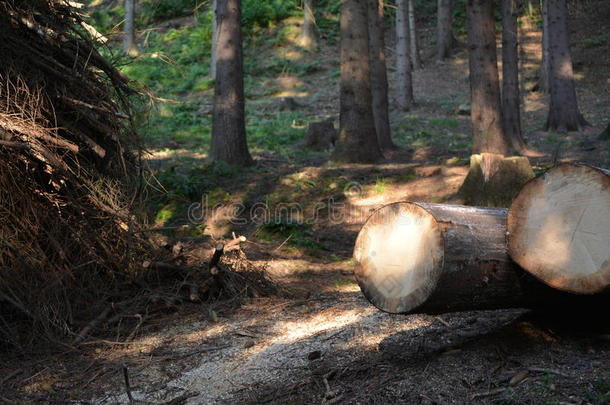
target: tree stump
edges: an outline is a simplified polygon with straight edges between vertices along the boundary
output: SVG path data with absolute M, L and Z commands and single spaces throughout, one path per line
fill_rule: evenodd
M 313 122 L 308 124 L 306 137 L 300 145 L 300 147 L 312 150 L 321 151 L 327 150 L 333 147 L 338 136 L 337 130 L 335 129 L 332 121 L 324 121 L 320 122 Z
M 574 293 L 591 294 L 610 289 L 610 171 L 583 165 L 569 164 L 562 164 L 529 182 L 511 204 L 508 216 L 508 249 L 511 256 L 520 266 L 547 284 L 555 288 Z
M 505 157 L 501 155 L 489 153 L 471 155 L 469 172 L 459 191 L 458 195 L 466 205 L 501 207 L 505 207 L 509 205 L 525 183 L 535 176 L 528 159 L 524 157 Z

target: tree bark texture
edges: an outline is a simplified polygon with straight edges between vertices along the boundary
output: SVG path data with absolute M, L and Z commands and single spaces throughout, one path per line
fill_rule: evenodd
M 367 0 L 344 0 L 342 4 L 340 25 L 341 29 L 341 68 L 340 91 L 340 131 L 338 140 L 331 159 L 338 162 L 375 162 L 383 157 L 378 143 L 372 106 L 372 100 L 370 80 L 369 46 L 367 14 Z
M 519 72 L 518 53 L 518 26 L 517 19 L 518 13 L 517 0 L 502 0 L 502 58 L 503 62 L 502 99 L 502 112 L 504 133 L 510 143 L 510 147 L 513 152 L 520 153 L 525 149 L 525 143 L 521 133 L 520 110 Z
M 139 53 L 136 42 L 135 23 L 135 4 L 136 0 L 125 0 L 124 6 L 125 8 L 125 17 L 124 30 L 123 47 L 125 55 L 135 56 Z
M 486 152 L 500 154 L 506 154 L 511 150 L 504 133 L 502 123 L 499 80 L 498 74 L 496 50 L 495 22 L 493 14 L 493 2 L 486 0 L 467 0 L 468 18 L 469 63 L 470 69 L 471 115 L 473 138 L 473 153 Z
M 451 0 L 438 0 L 437 5 L 437 60 L 441 61 L 450 57 L 455 40 L 453 35 L 452 26 L 452 9 Z
M 304 0 L 303 2 L 304 12 L 303 29 L 299 42 L 300 46 L 310 51 L 313 51 L 317 49 L 316 24 L 314 11 L 313 6 L 313 0 Z
M 216 75 L 217 52 L 218 32 L 218 14 L 217 16 L 218 10 L 218 0 L 212 0 L 212 45 L 211 50 L 210 73 L 210 77 L 215 79 Z
M 396 64 L 397 86 L 398 90 L 397 99 L 398 108 L 404 111 L 409 111 L 414 103 L 412 76 L 412 70 L 410 44 L 410 35 L 408 19 L 408 9 L 407 0 L 396 0 Z
M 550 61 L 549 40 L 548 7 L 548 3 L 547 0 L 541 0 L 542 25 L 542 56 L 540 76 L 540 85 L 543 92 L 548 94 L 550 89 L 549 82 L 550 70 L 549 65 Z
M 548 22 L 549 58 L 549 71 L 550 105 L 545 130 L 560 131 L 578 131 L 588 124 L 578 109 L 572 63 L 569 44 L 568 15 L 567 0 L 546 0 L 547 4 Z
M 241 0 L 218 0 L 218 20 L 217 69 L 216 73 L 212 133 L 211 158 L 215 161 L 221 161 L 233 165 L 244 166 L 251 165 L 253 161 L 247 147 L 245 127 L 245 103 L 243 77 L 243 62 L 241 28 Z
M 384 14 L 384 0 L 368 0 L 368 17 L 369 39 L 369 46 L 371 69 L 371 84 L 374 116 L 376 129 L 379 145 L 382 149 L 395 149 L 396 145 L 392 142 L 389 118 L 388 83 L 385 48 L 383 18 Z
M 511 257 L 526 270 L 552 287 L 574 293 L 591 294 L 610 289 L 610 171 L 582 165 L 563 164 L 553 168 L 528 183 L 521 191 L 511 205 L 508 217 L 508 247 Z

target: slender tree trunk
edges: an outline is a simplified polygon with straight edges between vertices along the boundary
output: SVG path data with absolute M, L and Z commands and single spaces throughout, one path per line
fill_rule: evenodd
M 215 82 L 215 89 L 212 134 L 211 157 L 214 161 L 221 161 L 232 165 L 245 166 L 253 163 L 247 147 L 245 127 L 245 104 L 243 78 L 243 65 L 241 27 L 241 0 L 218 0 L 218 24 L 217 67 Z
M 543 24 L 542 33 L 542 59 L 540 75 L 540 85 L 543 92 L 548 94 L 550 89 L 549 84 L 549 74 L 550 76 L 549 64 L 550 58 L 549 53 L 548 12 L 548 2 L 545 0 L 541 0 L 540 4 L 542 15 Z
M 452 29 L 452 11 L 451 0 L 438 0 L 437 7 L 437 60 L 441 61 L 449 57 L 455 42 Z
M 341 60 L 340 101 L 340 132 L 333 155 L 332 160 L 340 162 L 374 162 L 383 158 L 378 143 L 372 106 L 372 100 L 370 80 L 369 45 L 367 15 L 367 0 L 344 0 L 342 4 L 340 25 L 341 29 Z
M 408 16 L 409 22 L 411 57 L 413 69 L 420 69 L 422 66 L 419 49 L 419 43 L 418 39 L 414 9 L 413 0 L 407 0 L 408 4 Z
M 518 28 L 517 17 L 518 11 L 517 4 L 517 0 L 502 0 L 502 28 L 503 26 L 502 41 L 503 76 L 502 87 L 502 110 L 503 124 L 505 136 L 509 139 L 511 148 L 514 152 L 521 153 L 525 148 L 525 143 L 521 134 L 520 113 L 520 102 L 518 62 Z
M 217 16 L 218 8 L 218 0 L 212 0 L 212 44 L 211 53 L 210 72 L 210 76 L 215 79 L 216 75 L 217 51 L 218 31 L 217 23 L 218 21 L 218 14 Z
M 312 51 L 317 49 L 317 40 L 315 30 L 316 23 L 312 4 L 314 0 L 304 0 L 303 4 L 304 8 L 304 13 L 303 30 L 301 36 L 299 40 L 300 46 L 308 50 Z
M 569 46 L 568 13 L 566 0 L 547 0 L 548 26 L 548 36 L 550 52 L 549 61 L 550 109 L 544 130 L 578 131 L 588 124 L 578 109 L 572 63 Z
M 123 47 L 125 55 L 135 56 L 139 54 L 136 42 L 135 25 L 135 4 L 136 0 L 125 0 L 124 6 L 125 8 L 125 17 L 124 30 Z
M 405 111 L 410 110 L 414 103 L 412 76 L 412 68 L 410 52 L 410 36 L 408 20 L 408 11 L 407 0 L 396 0 L 396 46 L 397 82 L 398 92 L 397 103 L 400 110 Z
M 375 125 L 379 144 L 382 149 L 395 149 L 396 147 L 392 140 L 389 119 L 388 84 L 386 62 L 384 34 L 383 20 L 384 12 L 384 0 L 368 0 L 369 47 L 371 66 L 371 84 Z
M 471 104 L 471 116 L 473 136 L 473 153 L 487 152 L 505 155 L 509 152 L 510 148 L 503 132 L 496 50 L 495 23 L 493 13 L 493 2 L 488 0 L 468 0 L 467 4 L 468 12 L 468 28 Z

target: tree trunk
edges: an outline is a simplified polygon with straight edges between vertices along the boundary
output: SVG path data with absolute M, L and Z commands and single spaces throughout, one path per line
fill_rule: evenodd
M 473 153 L 487 152 L 499 154 L 507 154 L 511 148 L 503 132 L 496 50 L 495 22 L 493 14 L 493 2 L 488 0 L 468 0 L 467 4 L 468 12 L 468 31 L 471 101 L 471 116 L 473 136 Z
M 541 0 L 541 7 L 543 27 L 542 28 L 542 59 L 540 77 L 540 85 L 543 92 L 548 94 L 550 89 L 549 82 L 550 71 L 549 66 L 550 55 L 549 48 L 549 37 L 548 10 L 548 0 Z
M 216 75 L 217 51 L 218 33 L 218 0 L 212 0 L 212 46 L 211 50 L 210 73 L 210 77 L 215 79 Z
M 610 171 L 582 165 L 564 164 L 552 169 L 527 184 L 511 205 L 508 217 L 508 247 L 511 257 L 526 270 L 552 287 L 574 293 L 591 294 L 610 289 Z
M 139 54 L 136 42 L 135 23 L 135 0 L 125 0 L 124 6 L 125 8 L 125 18 L 124 29 L 123 48 L 125 54 L 131 56 L 135 56 Z
M 233 165 L 244 166 L 251 165 L 253 161 L 249 153 L 246 140 L 245 123 L 245 104 L 243 78 L 243 65 L 241 27 L 241 0 L 218 0 L 218 23 L 217 68 L 215 81 L 214 109 L 213 114 L 211 156 L 212 160 L 224 162 Z
M 525 148 L 525 143 L 521 133 L 520 114 L 519 71 L 518 56 L 518 28 L 517 17 L 518 13 L 517 0 L 502 0 L 502 48 L 503 70 L 502 93 L 502 106 L 503 128 L 505 136 L 509 139 L 511 150 L 518 153 L 522 153 Z
M 545 130 L 578 131 L 588 124 L 578 109 L 569 44 L 568 15 L 566 0 L 546 0 L 548 17 L 549 63 L 550 106 L 547 121 L 545 125 Z
M 384 12 L 384 0 L 368 0 L 368 17 L 369 39 L 371 70 L 371 84 L 375 125 L 379 144 L 382 149 L 395 149 L 396 147 L 392 140 L 389 119 L 388 84 L 386 62 L 384 34 L 383 20 Z
M 418 35 L 417 34 L 417 29 L 414 11 L 414 0 L 407 0 L 408 4 L 408 8 L 409 30 L 411 58 L 413 69 L 417 70 L 421 68 L 422 64 L 420 56 Z
M 481 208 L 450 205 L 400 202 L 384 206 L 371 215 L 358 235 L 354 250 L 354 257 L 356 264 L 355 274 L 364 295 L 371 303 L 381 310 L 392 313 L 424 312 L 437 313 L 465 310 L 492 309 L 515 307 L 546 307 L 573 301 L 582 302 L 581 297 L 557 291 L 541 283 L 518 267 L 508 256 L 506 246 L 506 209 Z
M 440 61 L 450 57 L 453 46 L 455 41 L 452 29 L 452 11 L 451 0 L 438 0 L 437 5 L 437 60 Z
M 304 12 L 303 29 L 301 36 L 299 40 L 299 45 L 304 48 L 310 51 L 313 51 L 317 49 L 317 41 L 315 29 L 316 26 L 315 17 L 312 4 L 313 0 L 304 0 L 303 4 L 304 8 Z
M 410 36 L 408 20 L 408 11 L 407 0 L 396 0 L 396 47 L 397 83 L 398 91 L 397 100 L 398 108 L 403 111 L 409 111 L 414 103 L 412 77 L 412 68 L 410 52 Z
M 350 162 L 357 163 L 375 162 L 383 157 L 378 143 L 372 106 L 369 54 L 367 11 L 367 0 L 344 0 L 342 4 L 340 25 L 341 29 L 341 69 L 340 92 L 340 132 L 336 147 L 331 159 L 338 162 Z

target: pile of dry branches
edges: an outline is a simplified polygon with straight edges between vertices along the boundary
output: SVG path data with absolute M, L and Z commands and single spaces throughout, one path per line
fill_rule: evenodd
M 66 0 L 1 0 L 0 5 L 0 147 L 0 343 L 22 348 L 40 338 L 59 340 L 73 333 L 83 321 L 99 310 L 108 292 L 127 279 L 135 267 L 134 252 L 144 256 L 147 250 L 142 240 L 133 237 L 131 207 L 136 197 L 139 171 L 136 138 L 131 130 L 127 79 L 100 55 L 83 27 L 80 17 Z
M 147 317 L 180 301 L 207 302 L 221 300 L 237 301 L 242 297 L 265 295 L 274 291 L 274 285 L 245 259 L 229 255 L 225 264 L 219 263 L 222 250 L 206 267 L 200 260 L 197 266 L 176 265 L 180 260 L 165 249 L 149 242 L 133 214 L 137 209 L 142 181 L 139 148 L 133 127 L 129 102 L 133 95 L 126 78 L 99 54 L 81 17 L 67 0 L 0 0 L 0 211 L 0 349 L 15 348 L 23 350 L 42 341 L 75 345 L 113 330 L 115 338 L 131 340 Z M 237 238 L 229 250 L 239 247 Z

